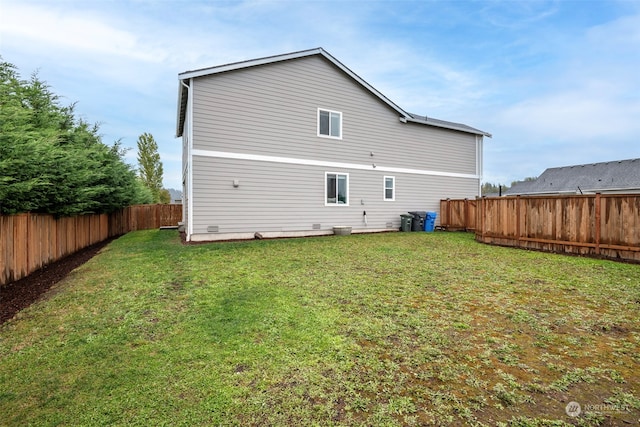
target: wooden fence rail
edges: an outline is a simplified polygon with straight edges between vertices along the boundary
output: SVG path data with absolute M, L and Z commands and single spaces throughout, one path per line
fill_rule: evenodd
M 476 199 L 475 219 L 465 222 L 460 219 L 462 217 L 463 201 L 449 201 L 446 208 L 454 212 L 448 216 L 454 219 L 447 225 L 447 217 L 442 216 L 441 225 L 446 228 L 470 229 L 474 226 L 477 241 L 486 243 L 534 249 L 553 252 L 569 253 L 631 261 L 640 261 L 640 195 L 634 194 L 621 195 L 617 194 L 596 195 L 557 196 L 525 196 Z
M 110 214 L 90 215 L 62 218 L 56 218 L 50 215 L 29 213 L 6 216 L 0 216 L 0 286 L 22 278 L 51 263 L 61 259 L 95 243 L 136 230 L 159 228 L 163 226 L 175 226 L 182 219 L 182 205 L 134 205 Z

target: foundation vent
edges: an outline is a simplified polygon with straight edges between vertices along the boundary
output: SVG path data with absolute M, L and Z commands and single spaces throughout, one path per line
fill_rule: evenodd
M 386 228 L 393 228 L 393 223 L 391 222 L 387 222 L 386 224 Z
M 313 224 L 312 227 L 313 230 L 320 230 L 321 228 L 321 224 L 317 223 L 318 224 Z
M 207 232 L 212 233 L 220 232 L 219 231 L 219 226 L 208 226 L 207 228 Z

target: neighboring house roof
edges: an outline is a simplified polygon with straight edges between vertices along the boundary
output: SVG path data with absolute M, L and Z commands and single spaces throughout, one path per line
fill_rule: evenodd
M 516 183 L 511 187 L 503 192 L 503 195 L 509 195 L 528 194 L 535 191 L 531 185 L 535 183 L 535 179 L 534 181 L 521 181 Z
M 630 159 L 624 160 L 551 168 L 545 170 L 535 181 L 521 182 L 505 192 L 505 195 L 532 194 L 577 193 L 616 192 L 631 191 L 636 192 L 640 191 L 640 159 Z
M 188 95 L 188 86 L 185 82 L 192 78 L 205 76 L 252 67 L 316 55 L 320 55 L 328 60 L 354 80 L 398 113 L 402 122 L 411 122 L 490 137 L 491 134 L 465 125 L 408 113 L 398 106 L 322 48 L 312 49 L 228 64 L 184 72 L 179 74 L 178 116 L 177 121 L 176 137 L 180 137 L 183 133 Z

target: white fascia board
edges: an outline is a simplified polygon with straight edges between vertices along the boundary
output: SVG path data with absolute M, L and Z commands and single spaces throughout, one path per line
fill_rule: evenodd
M 461 132 L 484 136 L 491 138 L 492 136 L 491 134 L 483 131 L 471 128 L 457 126 L 454 124 L 449 125 L 449 124 L 438 123 L 417 119 L 411 117 L 407 117 L 405 121 L 419 124 L 447 129 L 459 131 Z
M 176 125 L 175 138 L 179 138 L 181 135 L 181 121 L 182 97 L 182 93 L 183 89 L 182 85 L 182 81 L 178 82 L 179 87 L 177 100 L 176 117 Z
M 376 171 L 395 173 L 451 177 L 473 179 L 478 179 L 481 177 L 476 174 L 468 174 L 449 172 L 416 169 L 406 168 L 390 167 L 375 165 L 335 162 L 305 159 L 250 154 L 214 151 L 209 150 L 193 149 L 192 155 L 197 156 L 239 160 L 243 160 L 279 163 L 342 169 Z
M 182 80 L 178 81 L 179 88 L 177 102 L 176 130 L 175 137 L 177 138 L 182 136 L 183 132 L 184 120 L 182 120 L 182 115 L 183 111 L 186 107 L 186 103 L 184 99 L 185 94 L 184 93 L 186 83 Z M 192 95 L 187 92 L 191 89 L 188 87 L 186 96 L 188 97 Z
M 217 66 L 196 70 L 183 72 L 178 75 L 181 80 L 226 72 L 246 68 L 299 58 L 323 53 L 324 52 L 322 48 L 313 49 L 295 52 L 287 54 L 272 56 L 250 60 L 233 63 Z

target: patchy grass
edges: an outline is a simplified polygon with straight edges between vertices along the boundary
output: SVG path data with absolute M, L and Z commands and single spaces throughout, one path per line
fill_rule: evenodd
M 410 425 L 588 426 L 638 424 L 640 415 L 640 266 L 487 246 L 476 243 L 472 235 L 459 233 L 402 233 L 182 246 L 174 231 L 133 232 L 117 240 L 59 284 L 44 299 L 0 327 L 0 411 L 3 425 Z M 582 405 L 579 417 L 569 417 L 564 410 L 571 401 Z

